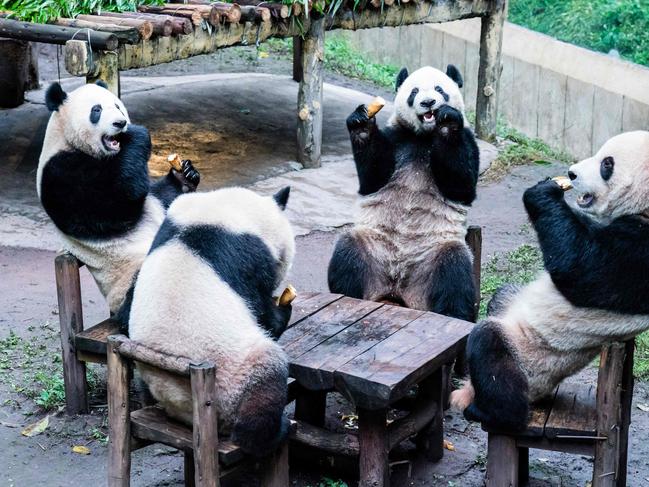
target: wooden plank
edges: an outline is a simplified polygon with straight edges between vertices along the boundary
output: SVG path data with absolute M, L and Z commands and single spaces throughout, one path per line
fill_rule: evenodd
M 454 359 L 459 348 L 463 346 L 473 326 L 471 323 L 428 312 L 367 351 L 339 368 L 334 375 L 334 381 L 337 389 L 344 394 L 358 406 L 374 409 L 388 406 L 405 395 L 410 388 L 438 368 Z
M 138 410 L 131 413 L 131 427 L 133 436 L 146 440 L 167 445 L 180 450 L 192 450 L 192 432 L 191 428 L 168 417 L 162 409 L 156 406 L 150 406 Z M 240 448 L 229 440 L 220 438 L 218 444 L 219 462 L 228 468 L 243 459 L 245 455 Z
M 624 368 L 622 377 L 621 406 L 621 415 L 620 438 L 619 448 L 620 452 L 619 465 L 617 479 L 617 487 L 625 487 L 627 484 L 627 467 L 629 427 L 631 419 L 632 399 L 634 384 L 633 368 L 634 356 L 635 340 L 631 339 L 625 343 L 626 356 L 624 362 Z
M 106 348 L 108 336 L 118 334 L 119 332 L 119 324 L 115 321 L 111 319 L 107 319 L 90 328 L 80 332 L 75 335 L 75 345 L 77 351 L 85 352 L 95 354 L 106 354 Z
M 129 377 L 130 373 L 127 360 L 120 355 L 117 350 L 117 342 L 112 338 L 108 344 L 107 361 L 107 375 L 109 434 L 108 457 L 108 487 L 128 487 L 130 483 L 131 457 L 130 444 L 131 434 L 129 416 Z
M 577 436 L 596 436 L 596 428 L 597 414 L 595 409 L 596 403 L 596 385 L 571 384 L 565 382 L 560 384 L 550 413 L 546 422 L 544 434 L 549 439 Z
M 424 312 L 395 306 L 386 305 L 346 328 L 339 333 L 327 339 L 306 353 L 291 360 L 291 375 L 301 383 L 308 384 L 311 389 L 331 389 L 334 385 L 334 373 L 336 369 L 368 350 L 409 323 L 424 314 Z
M 290 321 L 288 326 L 291 327 L 306 318 L 316 313 L 325 307 L 342 298 L 343 296 L 339 294 L 321 293 L 302 293 L 300 292 L 294 302 Z
M 289 436 L 293 441 L 316 448 L 327 453 L 337 455 L 358 456 L 359 452 L 359 448 L 358 435 L 351 433 L 337 433 L 325 428 L 315 426 L 306 421 L 297 420 L 297 429 Z
M 515 438 L 511 436 L 499 435 L 490 433 L 488 437 L 487 467 L 486 480 L 486 487 L 512 487 L 518 485 L 518 466 L 519 456 Z
M 198 364 L 190 364 L 190 377 L 192 397 L 193 425 L 192 441 L 194 458 L 195 480 L 196 487 L 220 487 L 219 472 L 218 436 L 217 427 L 218 419 L 216 403 L 217 398 L 215 377 L 216 369 L 213 363 L 206 362 Z
M 283 347 L 291 360 L 302 355 L 330 337 L 338 333 L 382 306 L 380 303 L 355 299 L 347 297 L 343 297 L 316 313 L 302 321 L 299 325 L 289 328 L 280 338 L 279 342 Z

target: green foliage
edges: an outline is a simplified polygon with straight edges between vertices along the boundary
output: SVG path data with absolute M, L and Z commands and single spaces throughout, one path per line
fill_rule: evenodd
M 636 349 L 634 357 L 634 374 L 637 378 L 645 380 L 649 378 L 649 330 L 636 338 Z
M 325 477 L 323 477 L 320 482 L 319 481 L 318 487 L 348 487 L 347 483 L 341 480 L 335 480 Z
M 325 39 L 325 68 L 336 73 L 352 78 L 371 82 L 379 86 L 387 88 L 393 88 L 399 67 L 370 62 L 345 39 L 339 36 L 330 36 Z M 288 57 L 292 55 L 292 44 L 290 39 L 270 39 L 259 47 L 263 53 L 265 48 L 270 52 L 283 57 Z
M 63 405 L 65 401 L 65 394 L 63 377 L 60 373 L 56 374 L 52 374 L 39 371 L 34 376 L 34 382 L 37 387 L 41 389 L 35 399 L 36 404 L 38 405 L 46 411 L 54 409 L 61 405 Z
M 543 268 L 542 254 L 539 248 L 528 244 L 524 244 L 516 249 L 507 253 L 494 256 L 482 269 L 481 284 L 481 297 L 480 318 L 484 317 L 486 313 L 486 307 L 489 301 L 498 288 L 506 284 L 526 284 L 532 281 Z
M 625 58 L 640 64 L 649 65 L 649 0 L 510 0 L 509 9 L 509 20 L 515 23 L 577 45 L 603 52 L 615 49 Z
M 141 4 L 162 4 L 165 0 L 147 0 L 143 1 L 133 0 L 47 0 L 43 1 L 35 0 L 0 0 L 0 10 L 8 10 L 12 12 L 19 18 L 23 20 L 39 23 L 46 23 L 59 17 L 72 18 L 80 14 L 86 14 L 104 11 L 135 11 L 137 6 Z

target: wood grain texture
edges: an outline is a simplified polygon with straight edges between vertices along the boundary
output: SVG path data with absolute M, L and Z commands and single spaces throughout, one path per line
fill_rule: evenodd
M 416 408 L 410 414 L 403 419 L 409 422 L 410 428 L 403 432 L 396 440 L 400 441 L 418 432 L 415 441 L 419 449 L 430 462 L 437 462 L 443 458 L 444 452 L 443 442 L 444 438 L 443 424 L 444 418 L 444 392 L 446 379 L 442 367 L 420 382 Z M 391 434 L 390 443 L 393 447 L 393 439 Z M 393 428 L 396 422 L 389 426 Z
M 193 409 L 193 429 L 192 442 L 194 455 L 195 475 L 195 482 L 197 487 L 216 487 L 220 486 L 219 471 L 218 444 L 219 443 L 217 427 L 218 418 L 216 404 L 216 387 L 215 376 L 216 370 L 213 364 L 207 362 L 203 363 L 190 365 L 190 375 Z
M 360 474 L 359 487 L 388 487 L 390 482 L 388 457 L 389 449 L 389 442 L 386 424 L 387 414 L 387 409 L 369 410 L 360 408 L 357 410 L 358 416 L 358 431 L 360 452 L 359 457 L 359 468 Z
M 596 385 L 565 383 L 560 384 L 550 413 L 545 426 L 545 436 L 551 439 L 558 437 L 575 436 L 596 436 L 597 413 L 596 408 Z
M 486 487 L 518 487 L 518 470 L 519 456 L 516 441 L 513 437 L 509 436 L 499 435 L 490 433 L 488 437 L 487 469 L 486 480 Z
M 59 312 L 61 344 L 65 393 L 66 397 L 66 411 L 69 415 L 87 413 L 88 408 L 86 373 L 85 363 L 78 361 L 76 355 L 75 335 L 83 331 L 83 320 L 79 268 L 78 260 L 70 254 L 65 253 L 58 255 L 55 259 L 55 271 Z
M 107 343 L 108 337 L 119 333 L 119 324 L 115 321 L 109 318 L 92 327 L 75 334 L 75 346 L 77 351 L 98 354 L 105 354 L 107 349 Z
M 289 328 L 308 317 L 316 313 L 325 307 L 342 298 L 343 296 L 339 294 L 321 293 L 307 293 L 299 292 L 297 297 L 292 304 L 292 312 L 289 324 Z
M 118 353 L 118 343 L 114 336 L 108 340 L 107 359 L 107 380 L 109 433 L 108 456 L 108 487 L 128 487 L 130 483 L 131 454 L 130 447 L 131 433 L 130 429 L 129 390 L 129 370 L 128 361 Z
M 351 433 L 337 433 L 324 428 L 315 426 L 306 421 L 297 420 L 297 429 L 291 435 L 291 440 L 310 446 L 327 453 L 336 455 L 359 456 L 359 444 L 358 435 Z

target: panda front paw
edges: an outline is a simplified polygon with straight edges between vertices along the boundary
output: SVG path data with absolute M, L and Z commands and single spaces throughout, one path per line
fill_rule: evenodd
M 363 104 L 357 107 L 348 117 L 346 122 L 348 130 L 354 139 L 367 140 L 372 129 L 376 126 L 376 122 L 375 118 L 369 118 L 367 111 L 367 106 Z
M 447 105 L 444 105 L 433 112 L 436 124 L 436 128 L 442 136 L 447 137 L 452 134 L 456 133 L 464 128 L 464 119 L 462 113 L 456 109 Z
M 195 168 L 190 160 L 183 160 L 181 163 L 181 172 L 174 169 L 170 170 L 180 184 L 183 193 L 195 191 L 200 181 L 200 174 L 196 168 Z

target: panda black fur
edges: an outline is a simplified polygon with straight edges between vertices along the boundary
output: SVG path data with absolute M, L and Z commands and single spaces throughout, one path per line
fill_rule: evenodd
M 568 195 L 578 194 L 575 204 L 566 202 L 563 190 L 552 180 L 543 181 L 526 191 L 523 198 L 526 210 L 537 233 L 546 269 L 535 281 L 522 288 L 508 287 L 499 291 L 490 304 L 488 317 L 473 330 L 468 340 L 467 353 L 471 380 L 452 394 L 451 402 L 464 411 L 466 417 L 496 428 L 519 430 L 526 426 L 529 404 L 550 395 L 562 379 L 579 371 L 594 359 L 603 345 L 611 341 L 628 339 L 649 328 L 649 201 L 647 197 L 647 181 L 649 177 L 649 132 L 638 131 L 621 134 L 607 141 L 597 154 L 572 166 L 568 173 L 575 187 Z
M 178 194 L 196 189 L 200 176 L 188 161 L 184 162 L 182 174 L 173 170 L 154 184 L 150 182 L 147 164 L 151 151 L 150 135 L 145 128 L 131 123 L 124 104 L 107 89 L 103 83 L 85 85 L 68 94 L 64 92 L 59 83 L 53 83 L 46 92 L 46 105 L 52 112 L 45 136 L 37 173 L 37 189 L 43 207 L 60 232 L 66 249 L 86 264 L 107 300 L 112 313 L 118 310 L 137 270 L 148 251 L 157 230 L 164 218 L 166 208 Z
M 288 198 L 288 187 L 273 197 L 262 197 L 244 188 L 227 188 L 207 193 L 194 193 L 180 196 L 173 202 L 137 277 L 130 307 L 129 332 L 131 338 L 159 351 L 202 361 L 209 360 L 216 364 L 216 378 L 219 431 L 230 432 L 232 440 L 248 453 L 261 456 L 271 451 L 286 435 L 288 422 L 283 415 L 287 392 L 288 364 L 284 350 L 272 339 L 279 337 L 286 327 L 291 313 L 291 306 L 276 306 L 272 293 L 285 276 L 294 257 L 294 239 L 289 223 L 282 211 Z M 189 424 L 193 421 L 189 380 L 140 365 L 139 370 L 151 393 L 169 415 Z
M 360 185 L 360 214 L 352 229 L 342 234 L 337 242 L 328 270 L 329 289 L 333 292 L 364 299 L 393 301 L 415 309 L 428 310 L 467 320 L 474 319 L 474 286 L 471 254 L 465 242 L 467 210 L 475 197 L 479 166 L 479 152 L 473 133 L 465 124 L 463 99 L 459 90 L 463 80 L 455 66 L 449 65 L 446 73 L 431 67 L 424 67 L 409 75 L 405 68 L 399 73 L 396 84 L 395 110 L 386 127 L 379 129 L 374 118 L 368 118 L 366 107 L 362 104 L 348 117 L 347 122 Z

